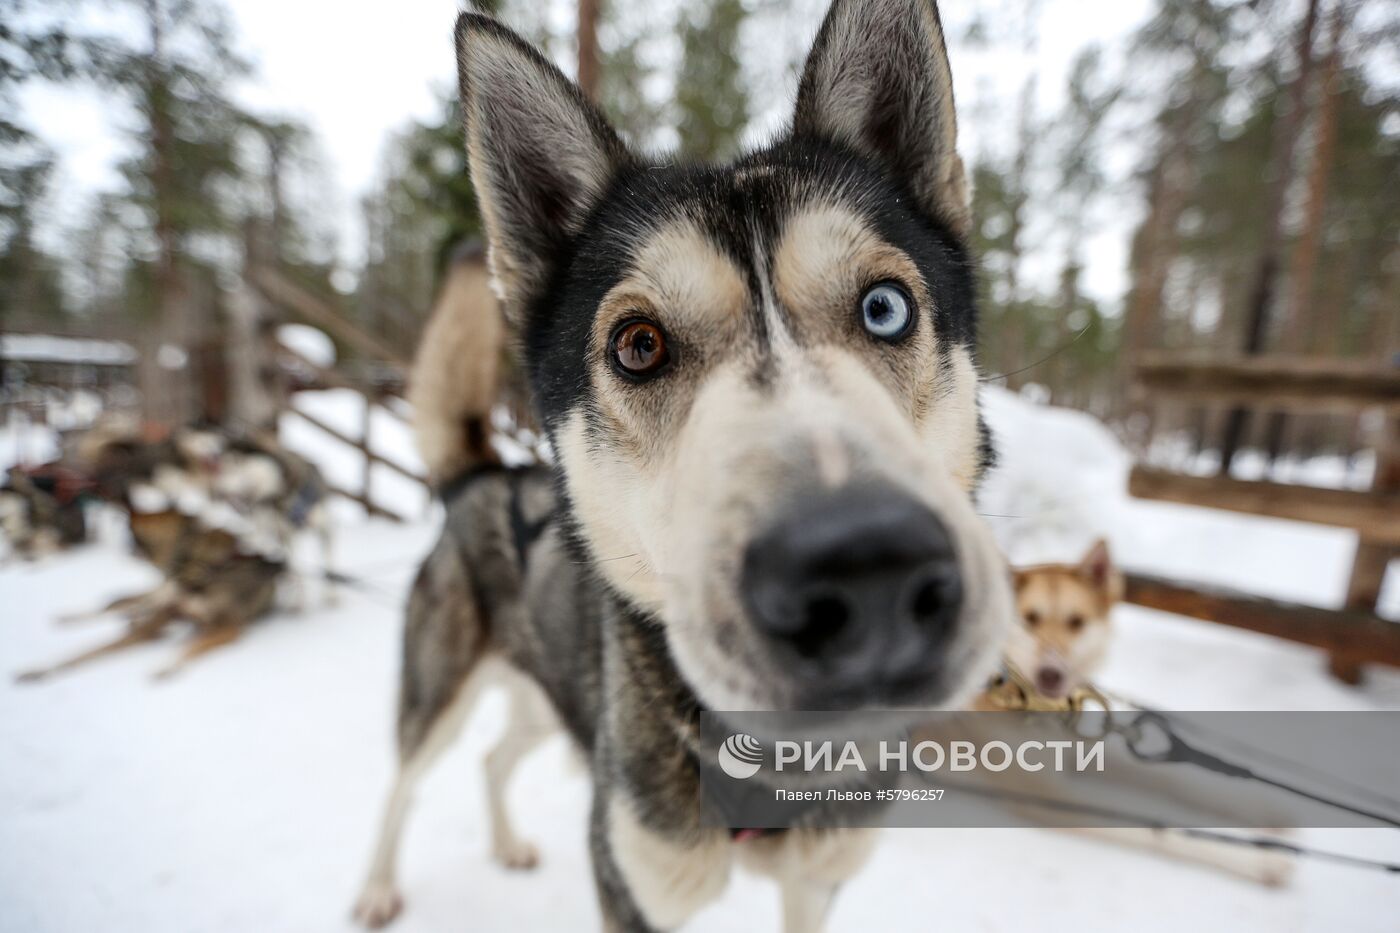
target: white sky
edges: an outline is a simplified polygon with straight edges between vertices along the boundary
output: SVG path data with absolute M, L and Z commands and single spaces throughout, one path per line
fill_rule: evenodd
M 306 122 L 316 134 L 329 174 L 331 226 L 338 230 L 344 255 L 354 263 L 363 239 L 354 205 L 375 179 L 385 138 L 411 120 L 434 116 L 439 92 L 453 83 L 452 25 L 458 0 L 402 0 L 377 4 L 364 0 L 230 0 L 237 29 L 237 47 L 255 64 L 255 75 L 236 89 L 239 100 L 260 113 L 286 115 Z M 974 50 L 959 42 L 959 23 L 966 22 L 972 3 L 944 0 L 942 6 L 952 42 L 953 71 L 962 110 L 963 151 L 969 158 L 981 147 L 1004 145 L 1015 117 L 1011 111 L 1025 73 L 1034 66 L 1042 73 L 1037 93 L 1043 114 L 1052 114 L 1063 99 L 1063 78 L 1074 55 L 1088 42 L 1116 43 L 1144 17 L 1150 0 L 1046 0 L 1037 21 L 1035 46 L 1027 54 Z M 78 220 L 87 194 L 116 184 L 114 166 L 123 153 L 122 124 L 130 117 L 93 88 L 33 86 L 21 98 L 26 120 L 61 156 L 54 201 L 58 223 L 50 231 L 55 238 Z M 1102 220 L 1102 231 L 1092 243 L 1086 285 L 1097 297 L 1117 299 L 1125 278 L 1126 235 L 1133 219 L 1131 211 L 1117 210 Z M 814 34 L 824 2 L 805 0 L 792 3 L 793 28 L 801 37 Z M 789 79 L 783 100 L 754 100 L 760 127 L 784 120 L 796 79 Z M 1123 140 L 1113 153 L 1119 174 L 1127 170 L 1133 147 Z M 1004 6 L 1010 15 L 1020 7 L 1014 0 L 981 0 L 978 8 Z M 1045 251 L 1046 273 L 1059 258 Z M 1004 22 L 992 21 L 992 30 L 1002 31 Z
M 361 238 L 354 203 L 373 181 L 386 137 L 412 120 L 434 116 L 440 91 L 451 86 L 453 75 L 452 27 L 458 8 L 457 0 L 400 0 L 391 4 L 354 0 L 234 0 L 229 5 L 237 27 L 237 48 L 255 64 L 254 76 L 237 87 L 237 99 L 258 113 L 283 115 L 301 120 L 313 130 L 322 151 L 336 203 L 328 206 L 353 258 Z M 70 86 L 56 87 L 39 84 L 26 88 L 21 100 L 27 122 L 60 155 L 60 171 L 54 200 L 60 223 L 72 223 L 80 216 L 85 194 L 117 185 L 115 166 L 125 152 L 121 129 L 129 117 L 124 107 L 114 110 L 98 89 Z

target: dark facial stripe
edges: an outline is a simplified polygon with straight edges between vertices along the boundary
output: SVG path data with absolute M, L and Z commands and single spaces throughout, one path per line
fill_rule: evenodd
M 666 165 L 624 170 L 587 220 L 580 235 L 561 247 L 547 281 L 530 303 L 523 336 L 534 397 L 547 426 L 585 400 L 590 390 L 585 355 L 597 308 L 604 295 L 626 275 L 632 257 L 652 232 L 681 216 L 695 222 L 743 274 L 753 297 L 751 315 L 756 359 L 770 356 L 772 338 L 760 299 L 766 284 L 761 280 L 786 218 L 815 199 L 835 200 L 860 216 L 883 238 L 909 255 L 930 287 L 937 310 L 932 324 L 942 347 L 971 346 L 975 339 L 972 266 L 965 248 L 937 219 L 920 213 L 910 192 L 875 164 L 852 153 L 809 140 L 786 140 L 723 168 Z M 756 383 L 766 383 L 764 366 L 754 367 Z

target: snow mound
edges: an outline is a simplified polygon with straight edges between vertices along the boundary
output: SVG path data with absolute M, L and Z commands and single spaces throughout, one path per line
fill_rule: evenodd
M 1107 539 L 1118 562 L 1126 567 L 1189 581 L 1231 587 L 1272 597 L 1331 607 L 1341 606 L 1358 536 L 1349 530 L 1134 499 L 1127 494 L 1127 479 L 1134 459 L 1105 425 L 1083 412 L 1042 405 L 998 388 L 983 388 L 983 410 L 998 449 L 998 462 L 987 478 L 978 498 L 978 511 L 984 514 L 1011 563 L 1074 562 L 1097 536 Z M 1394 562 L 1380 601 L 1382 615 L 1400 616 L 1400 576 Z M 1304 474 L 1329 475 L 1333 465 L 1322 464 Z
M 328 335 L 319 329 L 303 324 L 283 324 L 276 329 L 278 342 L 315 365 L 326 369 L 334 367 L 337 356 L 334 343 Z
M 1126 483 L 1133 459 L 1105 425 L 1085 413 L 1037 404 L 1003 389 L 988 387 L 982 391 L 983 409 L 999 456 L 978 497 L 978 510 L 985 515 L 1010 561 L 1020 564 L 1071 560 L 1098 536 L 1112 537 L 1124 525 L 1123 515 L 1127 502 Z

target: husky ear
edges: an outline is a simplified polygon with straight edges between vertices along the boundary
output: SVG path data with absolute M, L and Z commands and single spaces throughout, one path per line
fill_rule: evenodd
M 1122 598 L 1124 585 L 1123 575 L 1113 563 L 1106 540 L 1101 538 L 1096 540 L 1082 559 L 1077 569 L 1080 576 L 1106 597 L 1111 602 L 1117 602 Z
M 799 85 L 793 133 L 826 137 L 881 161 L 895 174 L 908 182 L 922 209 L 947 223 L 959 237 L 967 238 L 970 228 L 970 205 L 964 167 L 956 151 L 956 123 L 951 74 L 936 0 L 834 0 L 810 53 Z
M 577 233 L 587 214 L 602 195 L 618 167 L 629 159 L 627 151 L 603 116 L 555 66 L 513 32 L 488 17 L 464 12 L 457 21 L 456 42 L 460 94 L 470 169 L 488 237 L 493 273 L 509 316 L 519 315 L 528 285 L 539 281 L 547 271 L 547 259 L 564 239 Z

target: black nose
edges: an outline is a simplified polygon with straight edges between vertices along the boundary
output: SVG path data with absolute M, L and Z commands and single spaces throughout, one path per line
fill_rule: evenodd
M 1036 674 L 1036 685 L 1040 692 L 1049 696 L 1057 696 L 1063 687 L 1065 678 L 1063 672 L 1056 668 L 1048 667 L 1041 667 Z
M 914 677 L 931 672 L 938 663 L 937 649 L 949 638 L 962 600 L 962 587 L 951 539 L 943 523 L 929 509 L 907 495 L 887 489 L 854 489 L 801 502 L 785 517 L 750 543 L 744 558 L 741 587 L 748 610 L 757 628 L 781 651 L 822 674 L 849 684 Z

